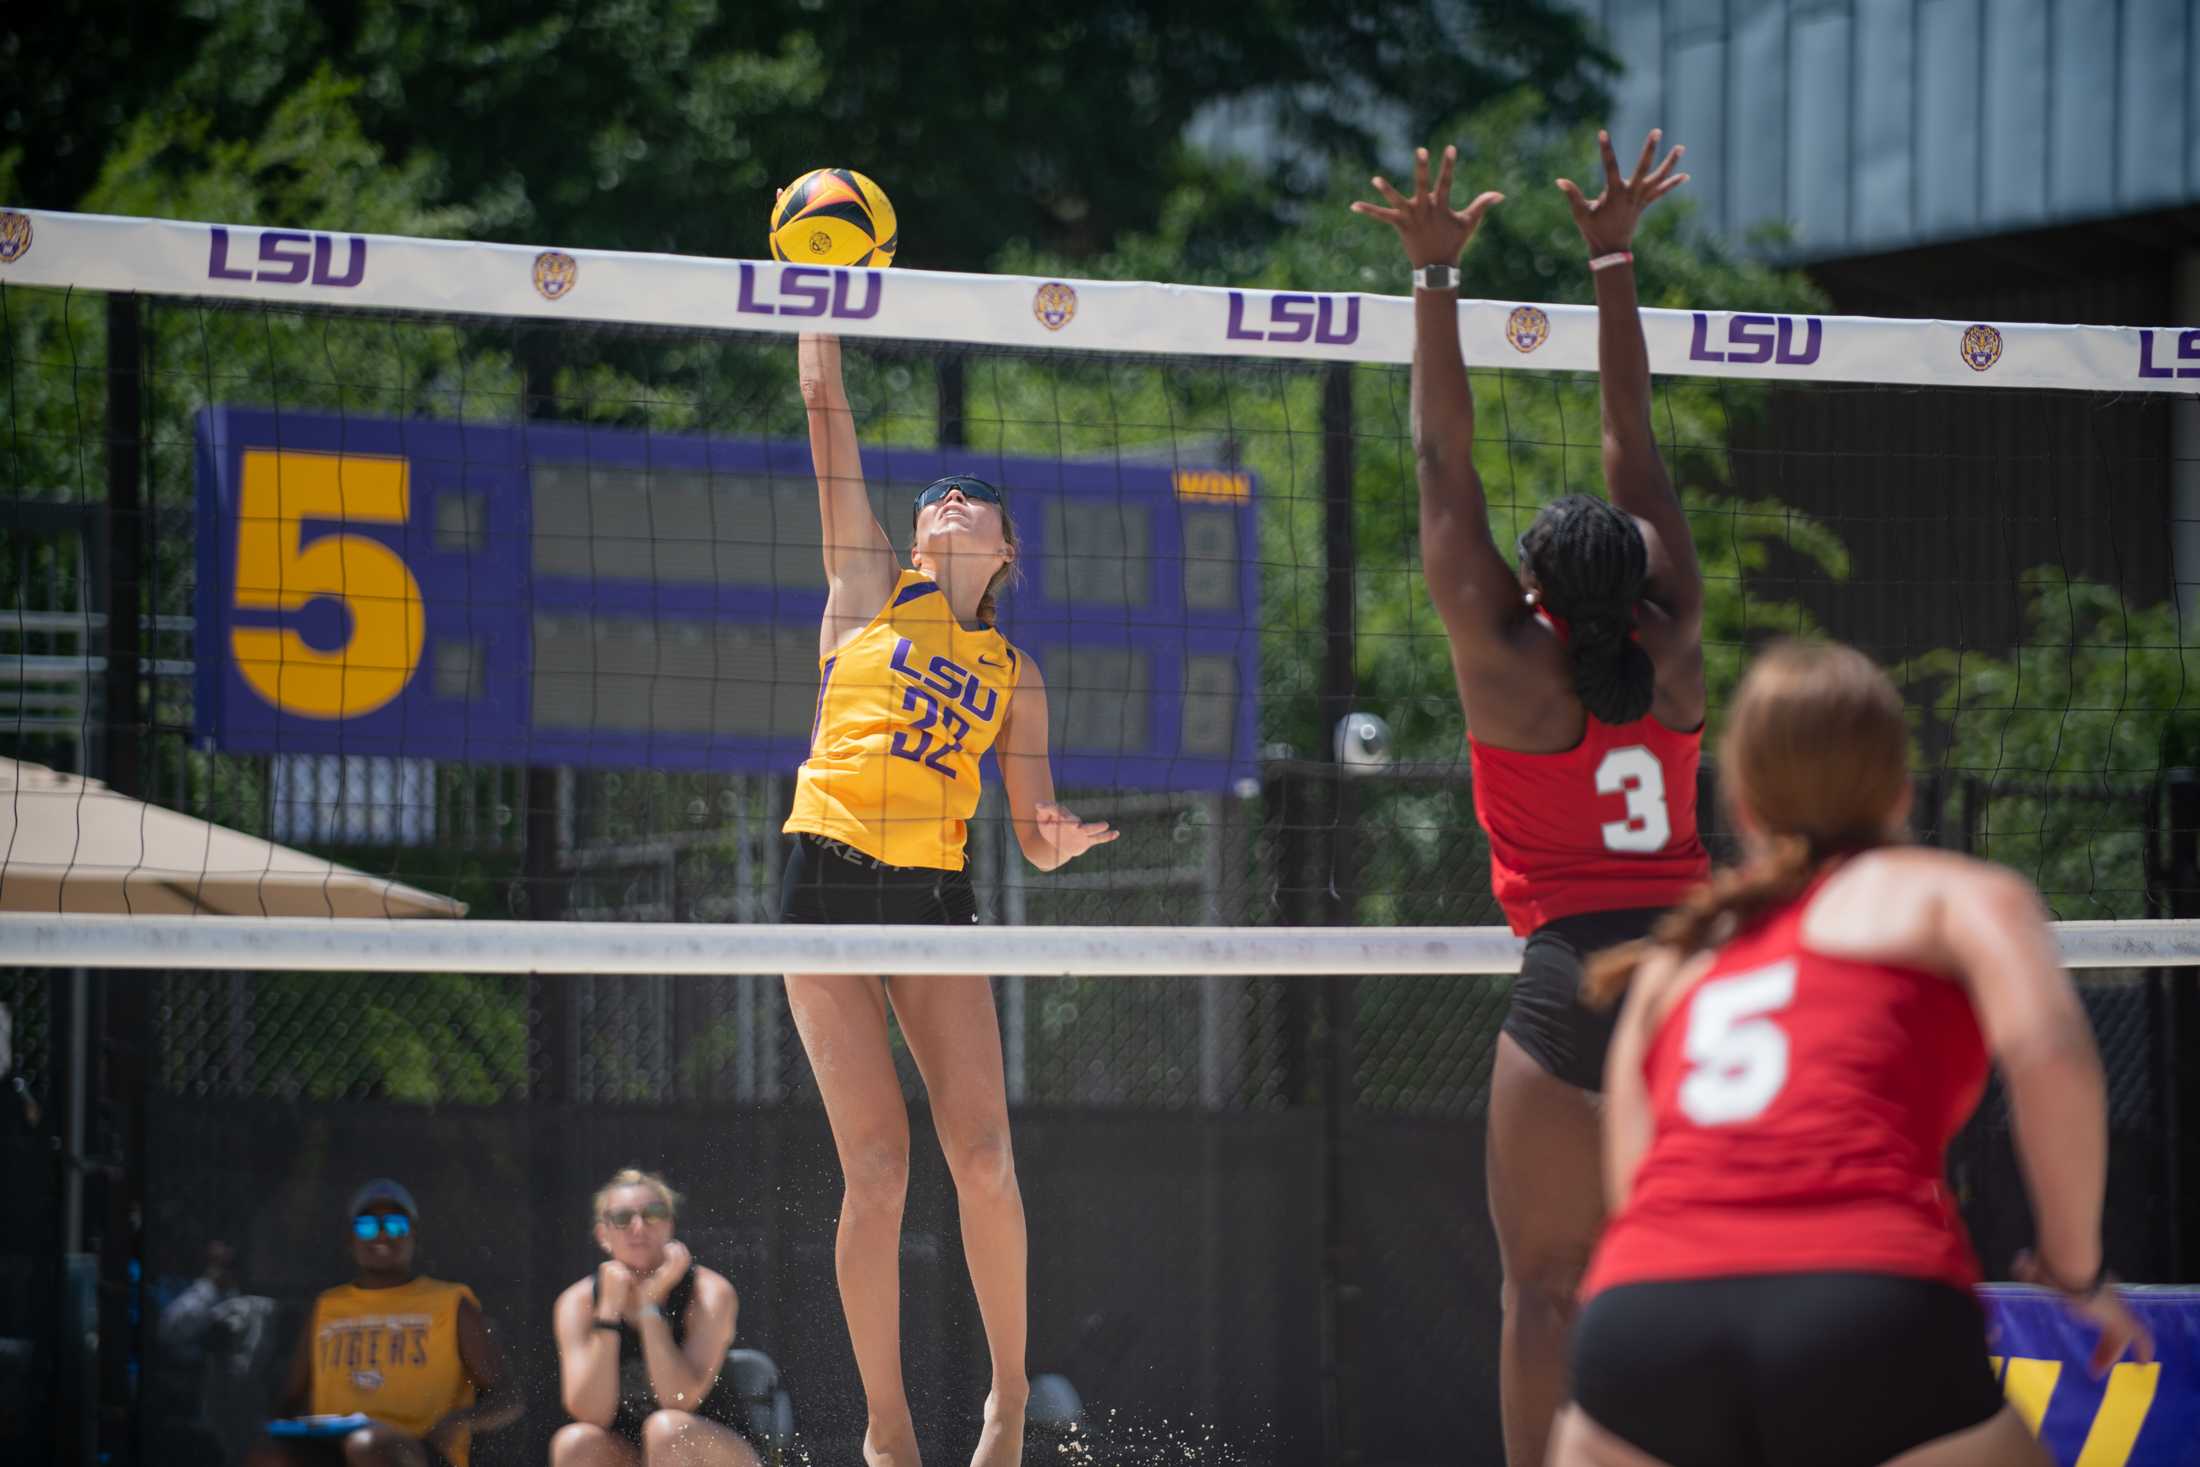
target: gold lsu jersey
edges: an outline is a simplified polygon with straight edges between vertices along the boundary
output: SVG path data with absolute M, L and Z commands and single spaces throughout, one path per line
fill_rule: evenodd
M 420 1276 L 396 1288 L 368 1289 L 346 1284 L 321 1293 L 314 1304 L 310 1408 L 315 1414 L 342 1415 L 360 1413 L 420 1437 L 451 1411 L 474 1403 L 475 1389 L 465 1371 L 457 1341 L 457 1318 L 461 1302 L 478 1302 L 465 1286 Z M 467 1467 L 471 1444 L 463 1433 L 450 1452 L 454 1467 Z
M 894 866 L 958 870 L 964 867 L 966 827 L 980 797 L 979 760 L 997 739 L 1019 681 L 1024 658 L 996 629 L 962 627 L 936 583 L 922 572 L 904 571 L 880 614 L 833 656 L 821 659 L 819 694 L 810 754 L 799 769 L 794 804 L 784 830 L 824 835 Z

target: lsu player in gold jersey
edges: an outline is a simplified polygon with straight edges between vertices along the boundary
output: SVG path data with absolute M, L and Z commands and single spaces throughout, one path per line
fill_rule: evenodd
M 501 1357 L 472 1290 L 413 1272 L 418 1208 L 407 1188 L 392 1180 L 378 1178 L 362 1187 L 352 1201 L 349 1231 L 356 1278 L 317 1296 L 295 1350 L 280 1407 L 296 1414 L 271 1424 L 271 1436 L 246 1458 L 250 1467 L 468 1467 L 473 1435 L 516 1420 L 522 1403 L 503 1383 Z
M 798 365 L 820 502 L 828 593 L 820 634 L 820 692 L 810 755 L 801 767 L 788 831 L 796 836 L 781 894 L 784 921 L 933 924 L 977 921 L 964 850 L 967 822 L 978 805 L 979 756 L 995 750 L 1019 847 L 1037 868 L 1050 870 L 1117 835 L 1105 823 L 1081 821 L 1054 801 L 1045 684 L 1037 667 L 996 628 L 995 597 L 1013 572 L 1018 540 L 998 489 L 969 475 L 940 479 L 916 496 L 908 571 L 870 508 L 836 338 L 803 335 Z M 1010 1467 L 1021 1460 L 1026 1398 L 1026 1230 L 1010 1142 L 1000 1034 L 988 976 L 787 975 L 790 1008 L 820 1086 L 845 1180 L 835 1253 L 840 1293 L 868 1408 L 864 1455 L 871 1467 L 915 1467 L 920 1460 L 900 1360 L 898 1259 L 910 1151 L 907 1115 L 888 1037 L 889 1002 L 925 1081 L 940 1141 L 956 1187 L 968 1263 L 991 1355 L 992 1383 L 973 1467 Z

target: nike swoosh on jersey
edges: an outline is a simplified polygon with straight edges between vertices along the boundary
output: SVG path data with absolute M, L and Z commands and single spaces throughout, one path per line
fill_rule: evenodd
M 978 665 L 1000 668 L 1008 667 L 1008 663 L 994 660 L 980 655 L 977 659 Z

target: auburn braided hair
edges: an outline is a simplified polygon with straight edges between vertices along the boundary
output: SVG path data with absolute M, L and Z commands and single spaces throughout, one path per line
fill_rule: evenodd
M 1909 790 L 1908 725 L 1898 693 L 1888 676 L 1862 652 L 1839 643 L 1786 641 L 1773 645 L 1752 663 L 1728 712 L 1719 755 L 1722 798 L 1766 835 L 1758 850 L 1740 866 L 1721 872 L 1658 922 L 1647 939 L 1601 953 L 1589 965 L 1585 994 L 1591 1004 L 1608 1005 L 1619 997 L 1650 950 L 1663 947 L 1685 957 L 1721 942 L 1759 916 L 1798 897 L 1831 861 L 1895 840 L 1895 816 Z

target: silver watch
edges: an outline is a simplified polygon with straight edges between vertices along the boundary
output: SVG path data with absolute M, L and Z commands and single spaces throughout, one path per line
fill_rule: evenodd
M 1438 290 L 1456 290 L 1459 283 L 1459 272 L 1455 265 L 1438 263 L 1423 266 L 1413 271 L 1415 289 Z

